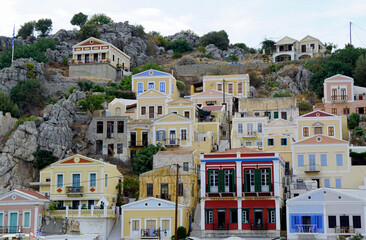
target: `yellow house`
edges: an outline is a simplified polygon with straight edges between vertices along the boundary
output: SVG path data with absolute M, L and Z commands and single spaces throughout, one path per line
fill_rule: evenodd
M 183 116 L 190 119 L 194 121 L 196 121 L 196 109 L 195 105 L 192 101 L 182 98 L 178 98 L 178 99 L 168 102 L 167 109 L 167 113 L 175 113 L 179 115 Z
M 137 96 L 137 108 L 136 119 L 156 119 L 161 117 L 167 114 L 167 108 L 168 96 L 165 94 L 154 89 L 150 89 L 146 91 Z
M 249 86 L 250 88 L 249 79 L 249 75 L 247 74 L 239 74 L 235 75 L 217 75 L 203 76 L 203 92 L 210 90 L 214 90 L 222 93 L 224 90 L 226 94 L 229 94 L 237 98 L 248 98 L 249 96 Z
M 241 117 L 240 114 L 236 114 L 236 116 L 232 119 L 231 140 L 232 144 L 232 148 L 238 148 L 242 146 L 253 148 L 258 148 L 262 149 L 263 145 L 263 137 L 265 136 L 263 127 L 267 124 L 269 118 L 265 117 Z
M 318 39 L 308 35 L 299 41 L 290 37 L 286 36 L 281 39 L 275 44 L 277 50 L 273 54 L 273 62 L 290 61 L 299 59 L 303 59 L 323 56 L 326 50 L 326 49 L 324 44 Z
M 170 168 L 166 167 L 153 170 L 144 173 L 140 175 L 139 180 L 140 184 L 139 191 L 139 199 L 144 199 L 150 197 L 154 197 L 176 202 L 175 201 L 176 197 L 176 167 L 173 158 L 170 164 Z M 198 197 L 198 183 L 197 176 L 195 173 L 187 171 L 180 169 L 178 175 L 179 173 L 178 194 L 178 203 L 188 207 L 191 209 L 191 213 L 193 213 L 197 203 Z
M 194 139 L 194 126 L 195 128 L 194 122 L 190 119 L 175 113 L 170 113 L 160 118 L 155 120 L 154 120 L 153 124 L 152 131 L 153 136 L 152 141 L 154 145 L 160 143 L 164 146 L 170 148 L 180 148 L 191 149 Z
M 132 239 L 155 238 L 170 240 L 174 234 L 175 218 L 175 203 L 170 201 L 152 197 L 124 205 L 121 208 L 121 239 L 132 240 Z M 186 228 L 188 233 L 190 227 L 190 210 L 186 207 L 178 203 L 177 226 L 182 226 Z
M 342 116 L 339 116 L 329 113 L 318 110 L 311 112 L 301 116 L 296 119 L 296 122 L 298 129 L 296 136 L 296 140 L 301 140 L 320 134 L 326 135 L 330 137 L 342 140 L 346 138 L 346 136 L 343 137 L 342 127 L 343 125 L 342 120 Z
M 110 116 L 127 116 L 131 119 L 136 119 L 136 114 L 137 100 L 124 99 L 118 98 L 114 98 L 113 101 L 108 104 L 109 117 Z
M 103 199 L 105 206 L 116 206 L 117 191 L 116 187 L 120 180 L 124 180 L 122 174 L 118 171 L 116 166 L 108 163 L 90 158 L 82 155 L 77 154 L 51 164 L 40 171 L 40 192 L 49 197 L 51 201 L 58 202 L 58 206 L 61 210 L 67 207 L 70 209 L 90 209 L 95 206 L 100 204 L 100 200 Z
M 152 140 L 153 134 L 151 134 L 152 128 L 152 121 L 148 119 L 143 120 L 139 119 L 141 120 L 129 120 L 127 124 L 128 144 L 129 149 L 128 147 L 129 154 L 132 159 L 138 150 L 148 146 L 148 145 L 152 144 Z
M 224 95 L 223 92 L 221 92 L 214 90 L 209 90 L 203 92 L 192 95 L 191 94 L 190 100 L 196 104 L 196 106 L 200 108 L 208 106 L 223 106 L 227 105 L 227 109 L 225 109 L 225 111 L 229 111 L 230 113 L 232 112 L 233 100 L 233 95 L 228 93 Z
M 153 89 L 166 95 L 170 101 L 176 99 L 180 96 L 176 85 L 176 80 L 173 75 L 165 72 L 157 71 L 159 70 L 150 69 L 132 76 L 132 89 L 136 94 L 138 96 L 148 90 Z
M 71 62 L 73 64 L 98 63 L 109 63 L 116 68 L 120 66 L 123 71 L 128 72 L 130 71 L 130 61 L 131 57 L 126 54 L 113 45 L 109 43 L 99 39 L 91 37 L 73 46 L 73 56 Z

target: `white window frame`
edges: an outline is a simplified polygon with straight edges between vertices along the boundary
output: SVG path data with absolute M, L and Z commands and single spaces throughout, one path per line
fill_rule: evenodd
M 160 93 L 164 93 L 165 95 L 166 91 L 166 82 L 164 81 L 159 81 L 159 91 Z M 161 84 L 164 83 L 164 91 L 160 91 L 163 90 L 161 88 Z
M 89 188 L 93 187 L 94 188 L 96 189 L 97 185 L 97 172 L 89 172 L 88 177 Z M 95 174 L 95 186 L 91 186 L 91 174 Z
M 164 110 L 163 105 L 157 105 L 156 108 L 157 112 L 155 113 L 158 115 L 163 115 L 164 114 Z M 161 114 L 159 114 L 158 109 L 160 106 L 162 110 Z M 155 112 L 155 109 L 154 110 Z
M 235 86 L 234 82 L 227 82 L 227 87 L 224 89 L 227 91 L 224 91 L 230 94 L 234 94 L 235 92 Z M 232 93 L 229 92 L 229 85 L 232 85 Z
M 0 223 L 0 227 L 4 227 L 5 226 L 4 221 L 5 217 L 4 219 L 5 212 L 4 211 L 0 211 L 0 214 L 2 214 L 2 218 L 0 218 L 0 222 L 2 222 L 2 226 Z
M 145 218 L 144 221 L 144 226 L 146 230 L 147 225 L 147 221 L 150 220 L 155 220 L 155 229 L 157 229 L 158 222 L 158 218 Z
M 64 187 L 64 173 L 57 173 L 56 176 L 56 186 L 57 188 L 61 188 Z M 58 183 L 58 176 L 61 175 L 62 175 L 62 186 L 59 186 Z
M 141 235 L 141 218 L 130 218 L 131 223 L 130 230 L 130 237 L 140 237 Z M 134 234 L 133 233 L 132 227 L 133 227 L 132 221 L 138 221 L 139 223 L 139 230 L 138 230 L 136 235 Z M 135 229 L 134 231 L 136 231 Z
M 237 94 L 239 95 L 243 95 L 244 89 L 244 85 L 243 81 L 238 81 L 237 84 Z M 242 86 L 242 90 L 243 91 L 239 92 L 239 86 L 240 82 Z
M 223 89 L 223 84 L 221 81 L 220 83 L 216 83 L 216 89 L 217 91 L 221 91 L 222 93 Z M 221 85 L 221 90 L 218 89 L 218 86 Z
M 138 95 L 139 95 L 143 93 L 144 91 L 144 83 L 142 82 L 137 82 L 137 92 L 136 90 L 137 94 Z M 140 83 L 142 86 L 142 90 L 143 91 L 139 92 L 139 87 Z
M 188 112 L 189 114 L 189 120 L 191 116 L 190 111 L 191 110 L 185 110 L 183 111 L 183 115 L 185 118 L 185 113 Z
M 263 123 L 262 122 L 258 122 L 257 125 L 257 132 L 259 133 L 263 133 Z M 259 124 L 261 126 L 259 129 Z M 259 131 L 260 128 L 261 131 Z
M 72 187 L 73 185 L 73 175 L 78 174 L 80 175 L 80 186 L 82 186 L 82 176 L 81 172 L 73 172 L 71 173 L 71 177 L 70 182 Z
M 11 217 L 11 213 L 16 213 L 17 215 L 17 226 L 19 223 L 19 219 L 20 217 L 19 210 L 11 210 L 13 211 L 8 211 L 7 215 L 8 213 L 8 225 L 6 226 L 10 226 L 10 222 L 11 218 L 10 215 Z
M 243 123 L 239 122 L 241 123 L 237 123 L 237 130 L 238 134 L 243 134 L 244 131 L 243 126 L 244 128 Z M 242 127 L 239 127 L 240 126 Z
M 188 132 L 188 129 L 186 128 L 180 128 L 180 139 L 186 141 L 188 140 L 187 136 Z M 182 130 L 185 130 L 185 139 L 182 138 Z
M 22 227 L 25 228 L 30 228 L 32 224 L 31 223 L 32 216 L 31 215 L 31 210 L 22 210 Z M 25 226 L 25 213 L 29 213 L 29 226 Z
M 155 82 L 153 81 L 148 81 L 147 90 L 154 89 L 155 91 Z M 149 88 L 150 84 L 154 85 L 153 86 L 153 88 Z
M 41 227 L 42 225 L 42 214 L 39 214 L 38 217 L 38 227 Z
M 147 106 L 143 105 L 144 106 L 140 106 L 140 116 L 146 116 L 147 114 Z M 142 107 L 145 107 L 145 114 L 142 114 Z
M 261 147 L 263 146 L 263 142 L 261 140 L 257 140 L 256 142 L 256 146 Z M 259 143 L 261 144 L 258 144 Z
M 246 147 L 251 147 L 252 146 L 252 142 L 250 141 L 246 141 L 245 144 Z
M 172 228 L 172 222 L 171 218 L 160 218 L 160 228 L 162 232 L 161 232 L 164 236 L 164 231 L 166 230 L 162 228 L 162 224 L 163 220 L 169 220 L 169 230 L 167 232 L 167 236 L 165 236 L 170 238 L 171 236 L 172 230 L 171 232 Z
M 326 126 L 327 136 L 330 137 L 335 137 L 336 133 L 336 129 L 334 124 L 331 124 Z M 329 136 L 329 127 L 333 127 L 333 133 L 334 135 L 333 136 Z
M 108 179 L 109 175 L 110 174 L 106 173 L 104 175 L 104 188 L 108 188 L 109 182 L 108 184 Z

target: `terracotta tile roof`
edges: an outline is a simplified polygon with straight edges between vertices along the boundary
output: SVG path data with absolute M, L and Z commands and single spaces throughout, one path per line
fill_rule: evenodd
M 175 151 L 160 151 L 155 155 L 180 155 L 189 154 L 193 154 L 195 150 L 177 150 Z
M 241 148 L 235 148 L 228 150 L 220 152 L 221 153 L 238 153 L 236 152 L 245 153 L 252 153 L 263 152 L 263 151 L 251 148 L 243 147 L 239 147 Z
M 16 190 L 24 193 L 30 195 L 39 199 L 44 199 L 48 200 L 48 198 L 36 191 L 30 190 L 16 189 Z
M 316 111 L 311 112 L 301 116 L 299 117 L 330 117 L 335 116 L 335 115 L 325 112 L 324 112 L 320 110 L 316 110 Z
M 224 105 L 220 105 L 218 106 L 203 106 L 202 109 L 208 111 L 221 111 L 224 107 Z
M 304 140 L 302 140 L 298 142 L 294 143 L 294 145 L 311 144 L 348 144 L 348 142 L 343 140 L 341 140 L 323 135 L 316 135 L 314 136 Z

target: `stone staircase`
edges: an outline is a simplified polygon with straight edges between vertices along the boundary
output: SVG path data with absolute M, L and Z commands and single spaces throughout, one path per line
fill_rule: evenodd
M 191 232 L 190 236 L 193 237 L 201 238 L 201 208 L 200 203 L 198 203 L 195 210 L 194 218 L 194 222 L 192 222 L 192 232 Z

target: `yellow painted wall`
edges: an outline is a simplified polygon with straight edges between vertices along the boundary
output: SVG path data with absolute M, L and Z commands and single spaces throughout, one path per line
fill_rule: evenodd
M 225 79 L 225 92 L 231 94 L 236 97 L 249 97 L 245 95 L 248 94 L 249 90 L 249 75 L 247 74 L 240 74 L 236 75 L 223 75 L 207 76 L 203 76 L 203 87 L 204 91 L 211 90 L 221 91 L 217 88 L 217 84 L 221 84 L 223 83 L 223 79 Z M 238 83 L 242 83 L 242 91 L 243 92 L 239 93 L 238 88 Z M 229 83 L 233 85 L 233 91 L 229 93 L 229 86 L 228 88 Z M 223 90 L 222 88 L 221 93 Z
M 324 124 L 323 129 L 323 135 L 329 136 L 328 135 L 328 126 L 334 126 L 334 137 L 337 139 L 343 140 L 342 139 L 340 135 L 340 130 L 342 126 L 339 120 L 338 119 L 330 120 L 324 120 L 320 118 L 315 120 L 307 120 L 300 118 L 298 120 L 298 140 L 306 139 L 303 136 L 303 127 L 308 126 L 309 128 L 309 137 L 311 137 L 315 135 L 314 133 L 314 129 L 313 124 L 319 122 L 323 124 Z
M 160 76 L 152 77 L 140 78 L 136 78 L 132 77 L 132 79 L 133 91 L 137 93 L 135 94 L 138 95 L 137 90 L 138 90 L 137 85 L 138 81 L 143 83 L 143 90 L 144 92 L 149 90 L 148 87 L 149 82 L 154 82 L 154 90 L 159 91 L 160 86 L 160 82 L 165 82 L 165 94 L 169 96 L 169 98 L 173 100 L 179 98 L 178 91 L 176 84 L 176 80 L 173 76 L 169 75 L 171 76 Z M 172 85 L 173 87 L 173 93 L 172 90 Z
M 155 91 L 148 91 L 138 96 L 138 101 L 137 108 L 138 106 L 137 113 L 138 111 L 137 119 L 157 119 L 165 115 L 166 113 L 167 97 Z M 149 107 L 154 107 L 154 114 L 150 116 L 149 113 Z M 162 106 L 162 113 L 158 115 L 158 106 Z M 142 106 L 146 108 L 146 112 L 143 116 L 141 110 Z

